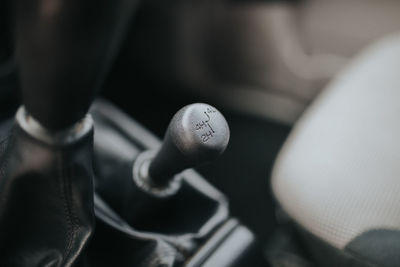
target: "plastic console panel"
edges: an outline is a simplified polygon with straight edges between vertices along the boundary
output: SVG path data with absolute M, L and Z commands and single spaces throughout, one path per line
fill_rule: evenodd
M 87 265 L 93 266 L 243 266 L 251 254 L 254 243 L 254 236 L 248 229 L 229 216 L 228 203 L 225 196 L 203 179 L 197 172 L 190 170 L 183 172 L 183 181 L 182 186 L 176 195 L 157 203 L 143 203 L 139 196 L 135 195 L 132 178 L 132 170 L 133 162 L 140 152 L 150 149 L 157 149 L 160 145 L 160 141 L 153 135 L 110 103 L 103 100 L 97 100 L 90 111 L 95 121 L 94 153 L 95 181 L 95 209 L 97 220 L 96 231 L 88 251 Z M 140 214 L 131 214 L 135 212 L 140 211 Z

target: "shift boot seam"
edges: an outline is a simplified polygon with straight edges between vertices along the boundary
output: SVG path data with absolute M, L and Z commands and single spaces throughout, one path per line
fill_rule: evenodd
M 69 201 L 67 194 L 67 186 L 68 182 L 64 174 L 64 170 L 62 152 L 58 151 L 57 150 L 58 172 L 59 178 L 61 183 L 62 195 L 64 210 L 66 218 L 67 226 L 67 240 L 66 245 L 64 249 L 64 253 L 63 253 L 65 257 L 63 260 L 64 264 L 68 258 L 72 248 L 72 244 L 74 239 L 75 234 L 74 227 L 74 223 L 72 222 L 71 209 Z

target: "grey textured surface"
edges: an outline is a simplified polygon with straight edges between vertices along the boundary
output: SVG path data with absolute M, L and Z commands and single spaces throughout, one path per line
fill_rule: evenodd
M 230 134 L 228 123 L 222 114 L 215 108 L 207 104 L 199 103 L 195 103 L 184 107 L 177 112 L 172 119 L 169 125 L 161 147 L 159 151 L 152 160 L 148 168 L 148 174 L 156 184 L 164 184 L 171 180 L 174 176 L 185 169 L 197 167 L 202 164 L 213 161 L 224 152 L 229 142 Z
M 205 160 L 211 160 L 223 153 L 228 145 L 230 133 L 228 124 L 223 115 L 215 108 L 207 104 L 199 103 L 186 106 L 176 113 L 169 126 L 166 136 L 168 136 L 181 153 L 187 157 L 198 161 Z
M 300 120 L 286 143 L 277 160 L 273 174 L 272 183 L 274 194 L 285 211 L 299 224 L 314 235 L 334 247 L 342 249 L 354 238 L 367 231 L 374 229 L 400 230 L 400 127 L 399 123 L 400 113 L 400 36 L 392 36 L 368 49 L 345 71 L 325 91 Z

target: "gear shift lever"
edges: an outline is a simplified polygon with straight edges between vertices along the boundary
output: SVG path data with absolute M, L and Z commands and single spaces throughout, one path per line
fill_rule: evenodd
M 207 104 L 196 103 L 196 104 L 188 105 L 177 112 L 171 121 L 166 132 L 162 146 L 158 152 L 150 151 L 145 152 L 140 155 L 135 162 L 133 170 L 134 179 L 136 183 L 147 189 L 168 187 L 175 179 L 176 175 L 185 169 L 195 167 L 204 163 L 215 160 L 219 155 L 223 153 L 228 144 L 230 134 L 228 125 L 222 114 L 215 108 Z
M 94 225 L 92 152 L 93 146 L 93 125 L 90 117 L 85 115 L 115 55 L 136 1 L 126 0 L 100 1 L 90 0 L 17 0 L 15 5 L 16 17 L 17 58 L 21 83 L 23 105 L 18 112 L 15 125 L 7 139 L 0 142 L 0 266 L 77 266 L 93 230 Z

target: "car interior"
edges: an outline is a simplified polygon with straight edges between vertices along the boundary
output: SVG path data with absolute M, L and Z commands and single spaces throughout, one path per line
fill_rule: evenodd
M 393 0 L 107 0 L 4 0 L 0 2 L 0 267 L 111 267 L 155 266 L 216 267 L 400 267 L 400 1 Z

